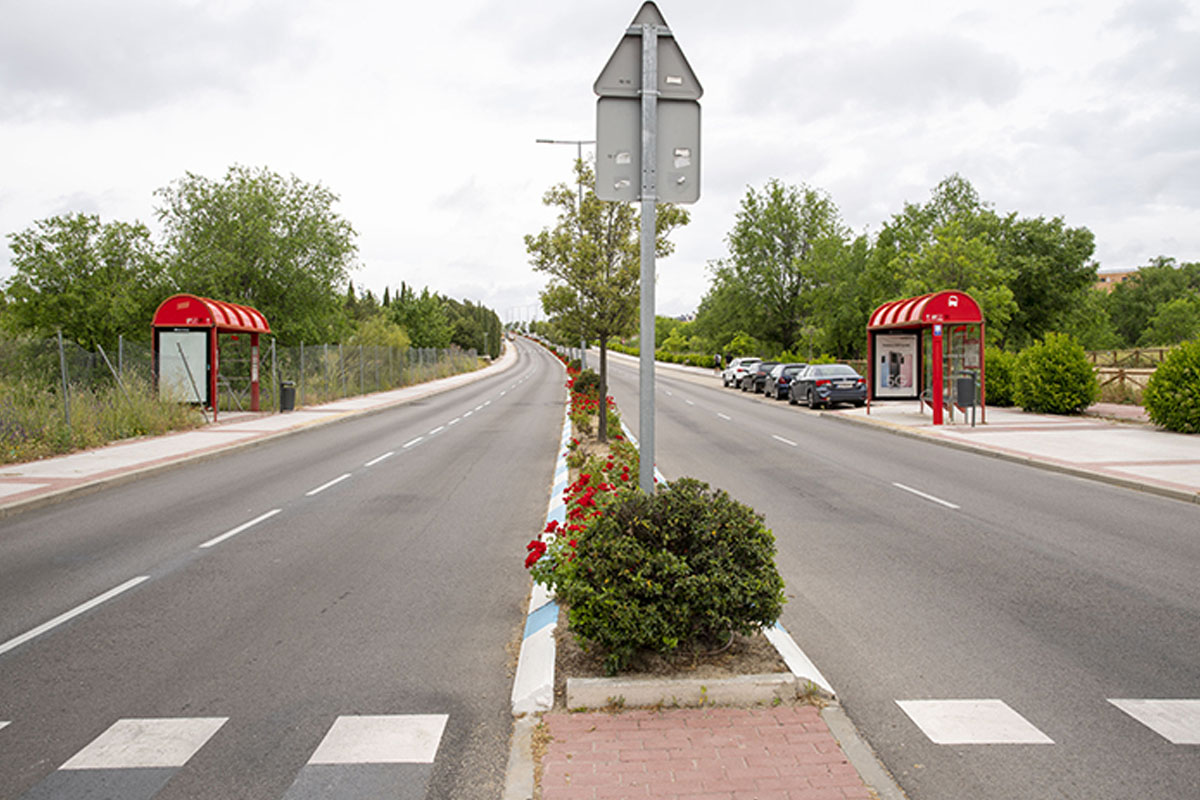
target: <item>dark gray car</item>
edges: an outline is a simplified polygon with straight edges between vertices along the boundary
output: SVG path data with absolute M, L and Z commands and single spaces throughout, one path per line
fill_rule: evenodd
M 803 401 L 812 409 L 822 405 L 828 407 L 840 402 L 852 403 L 856 406 L 862 406 L 866 399 L 866 388 L 865 379 L 850 366 L 842 364 L 820 364 L 807 367 L 791 382 L 789 402 L 793 405 Z

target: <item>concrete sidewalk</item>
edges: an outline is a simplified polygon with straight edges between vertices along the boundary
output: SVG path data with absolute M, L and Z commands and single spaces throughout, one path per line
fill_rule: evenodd
M 350 416 L 373 413 L 455 389 L 511 368 L 517 361 L 516 348 L 506 345 L 503 354 L 492 364 L 480 370 L 373 394 L 351 397 L 286 413 L 222 413 L 218 422 L 193 430 L 123 441 L 93 449 L 26 463 L 0 465 L 0 518 L 135 479 L 148 473 L 216 455 L 240 447 L 252 446 L 282 435 L 288 435 L 315 425 L 322 425 Z
M 826 416 L 860 424 L 877 426 L 903 434 L 1101 481 L 1192 502 L 1200 502 L 1200 437 L 1170 432 L 1151 425 L 1140 407 L 1104 404 L 1091 407 L 1083 417 L 1027 413 L 1019 409 L 988 406 L 985 425 L 978 417 L 974 428 L 957 413 L 952 423 L 934 427 L 928 407 L 923 410 L 919 401 L 876 402 L 869 408 L 824 411 Z

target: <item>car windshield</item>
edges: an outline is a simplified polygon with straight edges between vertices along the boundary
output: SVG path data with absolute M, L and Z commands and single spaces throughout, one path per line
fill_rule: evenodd
M 784 368 L 783 373 L 785 375 L 791 376 L 797 374 L 804 368 L 803 365 L 791 365 Z

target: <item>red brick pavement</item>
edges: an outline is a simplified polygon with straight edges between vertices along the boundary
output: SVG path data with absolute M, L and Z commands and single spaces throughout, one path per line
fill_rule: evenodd
M 543 717 L 552 739 L 542 761 L 544 769 L 540 783 L 542 800 L 598 800 L 612 798 L 654 798 L 658 800 L 869 800 L 874 797 L 843 753 L 815 706 L 755 709 L 712 708 L 655 711 L 633 710 L 620 713 L 549 713 Z

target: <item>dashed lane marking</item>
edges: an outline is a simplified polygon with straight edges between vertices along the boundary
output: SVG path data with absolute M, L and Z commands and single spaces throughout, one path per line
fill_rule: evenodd
M 402 449 L 406 449 L 411 447 L 415 445 L 424 440 L 425 436 L 419 436 L 402 445 Z
M 389 451 L 365 463 L 363 467 L 370 467 L 375 465 L 381 462 L 394 455 L 395 451 Z
M 224 533 L 199 545 L 200 550 L 210 548 L 225 541 L 266 520 L 280 513 L 283 510 L 276 508 L 263 514 Z
M 149 579 L 149 576 L 138 576 L 70 610 L 27 632 L 0 644 L 0 655 L 5 653 L 61 625 L 115 597 Z
M 321 485 L 305 493 L 306 496 L 313 496 L 351 477 L 351 473 L 346 473 Z
M 900 489 L 930 501 L 934 502 L 951 509 L 960 509 L 960 506 L 918 490 L 899 483 L 893 483 L 892 485 Z
M 1109 699 L 1109 702 L 1142 724 L 1176 745 L 1200 745 L 1200 699 Z
M 772 435 L 772 438 L 778 441 L 788 445 L 794 447 L 798 446 L 797 443 L 783 437 L 776 435 Z
M 996 699 L 965 700 L 914 700 L 896 701 L 900 707 L 933 743 L 941 745 L 1013 744 L 1053 744 L 1053 741 L 1005 703 Z
M 731 417 L 723 413 L 718 412 L 717 415 L 718 417 L 731 422 L 732 418 Z
M 442 425 L 444 426 L 439 426 L 434 429 L 430 431 L 428 435 L 432 436 L 444 430 L 446 426 Z

